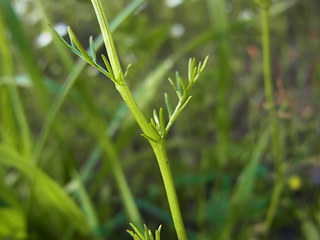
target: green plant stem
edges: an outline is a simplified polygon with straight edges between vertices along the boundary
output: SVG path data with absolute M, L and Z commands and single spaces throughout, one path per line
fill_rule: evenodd
M 266 101 L 269 109 L 269 119 L 271 128 L 272 144 L 272 148 L 275 168 L 277 173 L 277 180 L 272 196 L 271 203 L 268 210 L 267 215 L 265 222 L 265 233 L 267 234 L 272 224 L 279 202 L 283 186 L 284 179 L 283 178 L 283 170 L 279 137 L 279 128 L 275 110 L 274 101 L 274 97 L 271 76 L 271 71 L 270 48 L 270 25 L 269 8 L 269 4 L 262 7 L 262 36 L 263 58 L 264 80 Z
M 125 102 L 140 127 L 145 135 L 155 140 L 155 141 L 149 140 L 157 159 L 164 183 L 170 208 L 176 231 L 179 240 L 185 240 L 187 239 L 176 192 L 174 183 L 165 148 L 164 139 L 160 139 L 159 135 L 153 127 L 149 125 L 145 117 L 134 99 L 132 94 L 125 81 L 118 56 L 112 38 L 107 19 L 102 8 L 102 6 L 99 0 L 91 0 L 94 7 L 103 36 L 108 55 L 116 81 L 116 88 Z
M 165 145 L 165 141 L 163 140 L 159 143 L 150 143 L 156 156 L 161 173 L 165 188 L 170 209 L 173 220 L 177 235 L 179 240 L 187 240 L 187 237 L 182 217 L 178 200 L 174 182 L 169 163 L 167 156 Z
M 219 163 L 223 166 L 227 163 L 228 155 L 227 157 L 228 150 L 228 146 L 230 143 L 230 115 L 228 111 L 230 103 L 228 94 L 230 87 L 230 65 L 229 61 L 230 57 L 229 42 L 229 26 L 225 0 L 207 0 L 209 8 L 209 12 L 213 28 L 216 34 L 216 38 L 213 40 L 216 46 L 217 56 L 217 90 L 217 106 L 216 110 L 217 130 L 217 155 Z
M 8 87 L 8 91 L 11 103 L 13 108 L 13 112 L 15 116 L 15 119 L 17 123 L 21 137 L 22 152 L 26 158 L 30 157 L 31 153 L 32 140 L 30 131 L 29 127 L 23 107 L 18 91 L 16 84 L 14 81 L 13 65 L 13 61 L 10 52 L 9 44 L 6 37 L 5 31 L 5 27 L 4 22 L 2 16 L 0 16 L 0 36 L 4 36 L 0 38 L 0 47 L 2 54 L 4 74 L 8 76 L 9 82 Z
M 89 226 L 91 230 L 94 234 L 94 239 L 100 239 L 98 230 L 99 224 L 98 218 L 96 213 L 92 202 L 78 173 L 74 167 L 71 171 L 71 173 L 78 186 L 77 196 L 84 212 L 86 214 L 86 218 Z
M 149 125 L 145 117 L 141 111 L 134 98 L 124 79 L 122 79 L 120 84 L 116 84 L 116 88 L 125 102 L 129 109 L 133 115 L 136 121 L 142 130 L 144 134 L 156 140 L 160 140 L 159 136 L 155 130 Z
M 149 73 L 138 87 L 133 91 L 133 95 L 135 100 L 138 105 L 142 110 L 150 104 L 151 100 L 156 93 L 159 86 L 163 79 L 165 78 L 166 74 L 176 61 L 183 56 L 189 51 L 206 42 L 211 40 L 214 35 L 212 30 L 207 30 L 209 31 L 204 31 L 204 33 L 196 37 L 191 42 L 187 43 L 175 52 L 173 53 L 153 70 L 150 74 Z M 109 138 L 114 136 L 121 123 L 123 129 L 127 129 L 133 124 L 134 118 L 129 117 L 128 108 L 124 102 L 119 108 L 108 126 L 108 132 Z M 106 168 L 100 171 L 96 181 L 94 189 L 97 189 L 103 180 L 109 169 Z M 103 152 L 99 146 L 97 146 L 90 155 L 95 157 L 94 162 L 98 160 Z M 122 140 L 123 146 L 127 143 Z M 154 87 L 151 89 L 148 87 L 152 85 Z M 110 27 L 112 30 L 112 21 Z M 128 140 L 131 138 L 127 137 L 125 138 Z M 122 120 L 127 119 L 124 121 Z
M 111 36 L 111 32 L 106 16 L 105 16 L 101 2 L 98 0 L 91 0 L 92 3 L 96 14 L 97 16 L 100 27 L 103 31 L 102 30 L 102 34 L 105 45 L 109 58 L 111 66 L 112 67 L 115 78 L 118 79 L 120 74 L 121 77 L 123 74 L 118 56 L 116 50 L 114 43 Z
M 158 162 L 165 188 L 169 204 L 170 209 L 174 224 L 177 234 L 179 240 L 186 240 L 187 238 L 183 222 L 179 204 L 173 179 L 165 147 L 165 143 L 164 139 L 159 139 L 159 136 L 153 128 L 149 125 L 139 107 L 136 103 L 132 95 L 130 90 L 127 86 L 125 82 L 121 84 L 116 86 L 116 87 L 140 127 L 145 135 L 151 137 L 159 142 L 149 141 L 152 147 Z
M 264 79 L 265 93 L 266 99 L 269 109 L 269 113 L 273 113 L 269 115 L 272 120 L 274 117 L 274 98 L 272 82 L 271 77 L 271 70 L 270 49 L 270 28 L 269 9 L 267 8 L 263 8 L 262 11 L 262 36 L 263 58 L 263 67 Z
M 129 88 L 128 87 L 124 80 L 121 84 L 117 84 L 116 87 L 118 91 L 127 105 L 132 114 L 145 135 L 158 141 L 149 141 L 151 145 L 156 156 L 164 183 L 169 204 L 172 216 L 177 234 L 179 240 L 185 240 L 187 239 L 178 200 L 173 179 L 167 156 L 164 141 L 163 139 L 159 139 L 159 135 L 157 133 L 148 123 L 144 116 L 139 107 L 136 103 Z

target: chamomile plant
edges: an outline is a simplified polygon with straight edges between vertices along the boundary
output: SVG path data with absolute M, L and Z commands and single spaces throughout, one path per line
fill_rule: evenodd
M 113 81 L 117 90 L 125 102 L 143 132 L 142 134 L 149 142 L 157 159 L 162 176 L 169 204 L 170 209 L 177 235 L 179 240 L 186 240 L 187 238 L 185 229 L 182 218 L 179 204 L 173 179 L 166 151 L 165 142 L 165 138 L 170 129 L 178 116 L 190 101 L 191 99 L 190 91 L 199 78 L 205 67 L 208 60 L 207 56 L 204 61 L 197 64 L 195 59 L 190 59 L 188 66 L 188 84 L 177 72 L 175 81 L 169 78 L 169 81 L 176 92 L 179 101 L 174 109 L 172 106 L 166 93 L 165 99 L 168 117 L 167 124 L 165 120 L 165 114 L 162 107 L 158 112 L 154 109 L 153 116 L 149 123 L 137 104 L 126 82 L 126 75 L 127 71 L 123 73 L 114 43 L 112 37 L 108 22 L 106 18 L 101 4 L 99 0 L 91 0 L 100 26 L 108 56 L 101 56 L 104 62 L 105 67 L 100 66 L 97 62 L 97 60 L 92 37 L 90 37 L 90 53 L 86 52 L 85 48 L 81 45 L 76 36 L 69 27 L 68 32 L 70 40 L 70 44 L 61 37 L 55 32 L 64 45 L 77 55 L 86 61 L 101 72 L 107 77 Z M 134 239 L 153 239 L 152 233 L 150 236 L 148 229 L 146 237 L 135 230 L 136 233 L 129 232 Z M 156 239 L 161 239 L 157 235 L 161 231 L 158 228 L 156 235 Z

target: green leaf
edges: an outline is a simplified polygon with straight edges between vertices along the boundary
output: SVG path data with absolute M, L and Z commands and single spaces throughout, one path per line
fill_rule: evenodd
M 196 67 L 192 69 L 191 81 L 192 85 L 196 82 L 195 81 L 197 71 L 197 67 Z
M 187 105 L 190 101 L 192 97 L 193 96 L 189 96 L 188 98 L 184 103 L 179 109 L 179 112 L 181 112 Z
M 160 128 L 163 135 L 166 135 L 165 121 L 164 117 L 163 108 L 160 108 L 159 112 L 160 124 Z
M 96 63 L 96 55 L 93 39 L 92 35 L 89 40 L 90 50 L 91 57 L 94 63 L 95 61 Z
M 150 121 L 149 126 L 151 126 L 154 132 L 154 134 L 158 136 L 159 138 L 157 141 L 161 140 L 160 139 L 160 136 L 154 121 L 155 120 L 151 119 L 151 123 Z
M 183 95 L 184 91 L 183 93 L 184 88 L 182 88 L 182 82 L 180 78 L 180 76 L 178 72 L 176 72 L 176 81 L 177 89 L 176 91 L 179 99 L 181 99 Z
M 50 26 L 54 34 L 61 43 L 75 54 L 81 58 L 85 60 L 86 60 L 83 56 L 81 52 L 77 50 L 75 44 L 74 46 L 74 41 L 73 43 L 70 33 L 69 35 L 69 31 L 68 33 L 70 41 L 70 44 L 63 39 L 63 36 L 62 38 L 50 24 Z
M 115 77 L 113 71 L 109 62 L 107 58 L 102 54 L 101 56 L 104 62 L 108 72 L 110 75 L 110 77 L 109 78 L 115 82 Z
M 76 47 L 72 38 L 71 34 L 69 30 L 69 27 L 67 32 L 68 32 L 69 39 L 71 46 L 71 48 L 76 49 Z
M 3 208 L 0 208 L 0 217 L 1 221 L 0 228 L 0 239 L 10 239 L 14 240 L 23 239 L 27 239 L 27 227 L 26 220 L 23 214 L 23 211 L 18 209 L 5 207 L 1 207 Z
M 138 229 L 131 223 L 130 224 L 130 225 L 134 230 L 137 235 L 138 233 L 138 237 L 139 236 L 141 240 L 145 240 L 144 236 L 140 233 Z
M 160 122 L 156 111 L 154 108 L 153 113 L 153 118 L 157 127 L 160 127 Z
M 133 238 L 135 240 L 160 240 L 160 233 L 162 225 L 160 225 L 158 229 L 155 232 L 155 239 L 150 229 L 145 225 L 144 226 L 144 237 L 142 234 L 134 225 L 130 223 L 131 226 L 134 230 L 134 232 L 130 230 L 126 230 Z
M 144 226 L 144 236 L 146 240 L 149 240 L 148 234 L 148 230 L 149 230 L 145 224 Z
M 168 77 L 168 79 L 170 83 L 174 89 L 176 92 L 177 90 L 177 86 L 170 77 L 169 79 Z
M 195 58 L 190 58 L 188 64 L 188 79 L 190 83 L 192 79 L 193 70 L 195 66 Z
M 180 76 L 179 80 L 180 80 L 183 92 L 182 94 L 183 96 L 187 94 L 187 88 L 183 78 Z
M 69 38 L 70 40 L 70 44 L 66 42 L 63 38 L 63 37 L 60 36 L 52 26 L 50 26 L 53 32 L 57 37 L 58 39 L 61 43 L 75 54 L 84 60 L 87 61 L 87 57 L 86 59 L 81 52 L 77 50 L 76 45 L 75 45 L 73 40 L 72 39 L 70 32 L 68 31 Z
M 141 238 L 139 238 L 139 236 L 132 231 L 130 230 L 126 230 L 134 239 L 135 240 L 141 240 Z
M 160 240 L 160 234 L 162 226 L 161 224 L 159 227 L 155 232 L 156 240 Z
M 83 56 L 84 59 L 88 61 L 91 65 L 95 65 L 95 64 L 91 58 L 81 44 L 74 33 L 70 27 L 68 27 L 68 32 L 71 39 L 71 43 L 74 43 Z
M 148 239 L 150 240 L 154 240 L 153 234 L 152 233 L 150 229 L 148 231 Z
M 153 138 L 148 136 L 149 135 L 141 134 L 141 136 L 142 136 L 148 140 L 153 142 L 157 143 L 160 141 L 158 141 Z
M 29 161 L 12 149 L 10 149 L 6 146 L 0 144 L 0 164 L 8 167 L 13 168 L 24 174 L 33 184 L 34 196 L 38 201 L 40 203 L 39 207 L 45 208 L 48 212 L 49 215 L 52 212 L 56 212 L 60 214 L 66 218 L 71 225 L 75 225 L 80 232 L 85 233 L 88 231 L 87 222 L 82 212 L 72 199 L 67 194 L 61 186 L 35 165 L 30 163 Z
M 209 58 L 209 56 L 206 56 L 206 57 L 203 63 L 200 71 L 202 72 L 206 66 Z
M 155 129 L 156 129 L 156 124 L 153 118 L 151 118 L 150 123 L 151 126 Z
M 60 42 L 64 45 L 69 48 L 72 48 L 72 46 L 68 45 L 70 44 L 66 42 L 57 32 L 53 27 L 54 26 L 49 25 L 52 30 L 52 31 L 54 34 L 55 36 L 56 34 L 57 40 L 58 38 Z M 71 39 L 70 37 L 70 40 L 72 43 Z
M 131 68 L 132 64 L 129 64 L 126 69 L 124 76 L 124 78 L 126 78 L 130 68 Z
M 172 108 L 172 106 L 169 100 L 167 93 L 164 94 L 165 98 L 165 101 L 168 113 L 169 119 L 171 118 L 173 113 Z

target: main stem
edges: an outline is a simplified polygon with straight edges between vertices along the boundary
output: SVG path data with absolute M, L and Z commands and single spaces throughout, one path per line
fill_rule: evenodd
M 112 37 L 108 22 L 103 10 L 100 0 L 91 0 L 95 10 L 103 37 L 105 45 L 111 65 L 114 74 L 116 79 L 116 88 L 127 105 L 144 134 L 154 140 L 154 141 L 149 140 L 157 159 L 164 183 L 171 212 L 174 224 L 177 234 L 179 240 L 187 240 L 187 238 L 182 218 L 177 196 L 173 179 L 166 152 L 164 141 L 159 135 L 153 127 L 149 125 L 145 117 L 134 99 L 132 94 L 125 81 L 118 56 L 116 50 Z
M 283 168 L 281 158 L 281 153 L 279 137 L 279 128 L 275 110 L 274 101 L 274 97 L 272 84 L 271 77 L 271 71 L 270 48 L 270 27 L 269 6 L 264 6 L 262 9 L 262 35 L 263 57 L 264 79 L 266 101 L 269 108 L 269 120 L 271 125 L 272 139 L 272 148 L 274 160 L 274 163 L 277 175 L 277 180 L 272 196 L 271 203 L 268 210 L 267 215 L 265 222 L 265 232 L 267 235 L 274 219 L 275 215 L 280 199 L 284 181 L 283 176 Z
M 151 145 L 156 156 L 161 173 L 163 180 L 165 188 L 170 209 L 173 220 L 177 235 L 179 240 L 187 240 L 187 237 L 182 217 L 178 200 L 177 195 L 171 170 L 167 156 L 164 139 L 159 143 L 155 144 L 151 143 Z
M 165 141 L 163 139 L 159 139 L 159 135 L 155 131 L 148 123 L 140 109 L 136 103 L 132 95 L 130 90 L 127 86 L 125 82 L 121 84 L 116 85 L 117 89 L 142 130 L 144 134 L 158 141 L 159 142 L 149 141 L 152 147 L 158 162 L 165 188 L 170 209 L 176 231 L 179 240 L 187 240 L 184 224 L 183 222 L 179 204 L 171 170 L 167 156 L 165 145 Z

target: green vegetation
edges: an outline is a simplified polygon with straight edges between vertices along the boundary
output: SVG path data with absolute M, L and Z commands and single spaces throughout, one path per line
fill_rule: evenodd
M 196 0 L 192 1 L 98 0 L 86 1 L 0 0 L 0 239 L 116 239 L 157 240 L 164 239 L 194 240 L 269 239 L 320 240 L 320 164 L 319 117 L 320 37 L 319 5 L 317 1 L 275 0 L 230 1 L 224 0 Z

